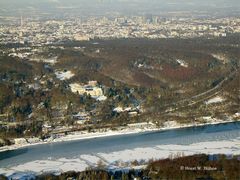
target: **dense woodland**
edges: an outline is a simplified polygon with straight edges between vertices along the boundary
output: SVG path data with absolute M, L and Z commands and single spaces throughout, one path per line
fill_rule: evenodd
M 16 44 L 1 47 L 0 58 L 0 138 L 4 140 L 1 145 L 10 143 L 8 139 L 25 136 L 30 137 L 35 136 L 44 138 L 42 131 L 43 124 L 48 123 L 54 127 L 66 125 L 73 126 L 73 130 L 87 129 L 92 130 L 103 127 L 112 127 L 123 126 L 131 122 L 152 121 L 156 122 L 160 125 L 167 120 L 176 120 L 181 123 L 195 119 L 205 115 L 224 116 L 238 112 L 239 104 L 239 65 L 240 51 L 239 46 L 240 34 L 234 34 L 227 37 L 211 39 L 198 38 L 194 39 L 173 39 L 151 40 L 144 39 L 100 40 L 94 40 L 87 42 L 67 42 L 53 46 L 40 47 L 39 56 L 46 57 L 50 54 L 58 56 L 57 63 L 52 65 L 42 62 L 36 62 L 8 56 L 6 52 L 13 48 L 20 47 Z M 192 106 L 187 106 L 185 100 L 192 101 L 191 97 L 219 85 L 231 72 L 235 72 L 221 88 L 221 94 L 226 97 L 227 103 L 212 107 L 208 107 L 201 101 Z M 98 102 L 87 95 L 77 95 L 70 91 L 69 84 L 75 82 L 86 83 L 92 80 L 98 81 L 108 99 L 103 102 Z M 127 113 L 113 113 L 113 108 L 118 106 L 127 107 L 141 106 L 143 111 L 137 117 L 129 117 Z M 72 116 L 80 111 L 87 111 L 91 116 L 91 121 L 84 126 L 75 126 Z M 54 71 L 59 70 L 71 70 L 76 75 L 68 80 L 61 81 L 55 77 Z M 183 59 L 189 67 L 181 67 L 175 59 Z M 165 113 L 168 108 L 176 108 L 180 109 L 171 113 Z M 29 84 L 34 84 L 40 88 L 30 88 Z

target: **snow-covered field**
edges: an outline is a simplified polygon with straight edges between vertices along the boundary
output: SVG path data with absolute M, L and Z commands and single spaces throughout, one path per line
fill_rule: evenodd
M 0 171 L 3 174 L 9 176 L 17 172 L 32 172 L 36 173 L 51 172 L 64 172 L 72 170 L 77 171 L 84 171 L 88 167 L 97 167 L 100 161 L 107 167 L 111 169 L 116 168 L 120 168 L 129 167 L 130 162 L 136 160 L 140 162 L 146 162 L 152 159 L 159 159 L 171 157 L 178 154 L 190 155 L 203 153 L 210 154 L 227 154 L 240 155 L 240 137 L 237 138 L 229 140 L 219 141 L 212 141 L 195 143 L 188 145 L 178 145 L 174 144 L 168 145 L 159 145 L 152 147 L 129 149 L 124 150 L 110 153 L 106 153 L 102 152 L 101 153 L 80 155 L 71 159 L 62 158 L 56 159 L 39 160 L 26 163 L 11 167 L 5 168 L 1 168 Z

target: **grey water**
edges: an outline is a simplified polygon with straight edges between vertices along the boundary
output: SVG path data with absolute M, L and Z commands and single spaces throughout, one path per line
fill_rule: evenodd
M 194 143 L 198 143 L 208 141 L 229 140 L 239 138 L 240 136 L 240 122 L 234 122 L 232 123 L 221 124 L 215 125 L 209 125 L 198 127 L 193 127 L 161 131 L 140 133 L 136 134 L 120 135 L 116 136 L 102 137 L 91 139 L 70 141 L 66 142 L 62 142 L 46 144 L 31 146 L 10 151 L 0 152 L 0 168 L 8 167 L 32 161 L 38 160 L 42 160 L 60 158 L 71 158 L 78 157 L 83 154 L 107 153 L 129 149 L 157 146 L 158 145 L 177 144 L 182 145 L 186 145 Z

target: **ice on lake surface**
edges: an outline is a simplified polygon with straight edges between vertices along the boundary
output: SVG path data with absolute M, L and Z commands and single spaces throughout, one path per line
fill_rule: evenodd
M 47 144 L 34 146 L 9 152 L 0 153 L 0 172 L 9 175 L 13 174 L 15 172 L 24 172 L 29 171 L 38 173 L 50 170 L 53 172 L 59 172 L 73 170 L 78 171 L 82 171 L 90 166 L 95 167 L 100 160 L 109 168 L 116 168 L 120 166 L 128 165 L 132 161 L 136 160 L 141 161 L 147 161 L 150 159 L 158 159 L 165 158 L 178 153 L 189 155 L 202 153 L 211 154 L 240 154 L 240 122 L 217 125 L 211 125 L 203 127 L 188 128 L 171 130 L 158 132 L 135 134 L 101 138 L 68 142 L 64 142 L 52 144 Z

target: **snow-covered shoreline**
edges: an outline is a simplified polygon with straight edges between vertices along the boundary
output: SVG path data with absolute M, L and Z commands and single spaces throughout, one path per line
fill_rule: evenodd
M 138 168 L 137 167 L 135 162 L 142 167 L 146 165 L 150 160 L 154 160 L 199 154 L 223 154 L 235 156 L 240 156 L 240 137 L 238 125 L 233 131 L 217 131 L 222 129 L 222 126 L 216 127 L 216 131 L 203 133 L 199 131 L 197 134 L 191 133 L 187 136 L 173 137 L 177 139 L 172 141 L 168 138 L 167 141 L 158 141 L 159 137 L 157 135 L 155 143 L 144 143 L 156 136 L 156 133 L 149 133 L 150 138 L 142 141 L 140 139 L 138 144 L 134 146 L 128 146 L 131 144 L 131 140 L 122 148 L 107 149 L 96 146 L 91 146 L 90 142 L 89 147 L 97 148 L 97 151 L 85 150 L 81 151 L 77 148 L 82 147 L 74 143 L 71 145 L 73 148 L 73 154 L 68 155 L 68 150 L 71 151 L 71 147 L 65 149 L 63 143 L 63 154 L 61 153 L 55 156 L 55 153 L 51 154 L 46 153 L 44 156 L 39 156 L 35 157 L 38 153 L 40 146 L 34 150 L 29 160 L 21 160 L 21 158 L 25 158 L 29 156 L 26 154 L 20 155 L 20 159 L 14 161 L 6 159 L 6 162 L 2 161 L 5 165 L 0 166 L 0 173 L 8 177 L 18 177 L 26 175 L 36 175 L 46 173 L 58 174 L 64 172 L 73 171 L 80 172 L 85 170 L 88 168 L 97 168 L 100 163 L 109 170 Z M 64 142 L 72 140 L 87 139 L 101 137 L 121 135 L 125 134 L 164 131 L 175 129 L 193 127 L 192 124 L 179 125 L 174 121 L 165 122 L 163 128 L 144 128 L 147 123 L 137 123 L 139 129 L 133 128 L 135 124 L 128 125 L 133 129 L 130 130 L 126 128 L 118 131 L 90 133 L 65 136 L 46 143 L 59 142 Z M 233 126 L 225 123 L 238 122 L 240 121 L 224 121 L 216 120 L 214 123 L 209 121 L 208 125 L 222 124 L 226 124 L 226 129 Z M 195 127 L 206 126 L 207 124 L 196 124 Z M 47 151 L 48 147 L 42 147 L 41 152 Z M 152 123 L 148 123 L 150 127 L 154 127 Z M 43 143 L 36 143 L 32 145 L 43 144 Z M 23 148 L 30 145 L 24 145 Z M 94 140 L 91 144 L 95 144 Z M 162 137 L 165 137 L 164 132 Z M 186 132 L 190 132 L 187 129 Z M 143 142 L 145 145 L 141 145 Z
M 158 128 L 157 127 L 153 128 L 154 127 L 146 128 L 148 127 L 140 128 L 134 128 L 130 127 L 119 130 L 114 130 L 116 131 L 109 130 L 105 132 L 99 130 L 98 132 L 90 132 L 90 133 L 85 131 L 83 132 L 75 132 L 71 134 L 61 137 L 54 139 L 50 139 L 47 141 L 42 141 L 35 143 L 14 144 L 14 145 L 0 147 L 0 153 L 2 152 L 20 149 L 20 148 L 24 148 L 37 145 L 47 144 L 60 142 L 64 142 L 82 140 L 98 138 L 125 135 L 143 133 L 154 132 L 171 130 L 184 128 L 197 127 L 205 126 L 210 125 L 224 124 L 226 123 L 239 122 L 240 120 L 218 120 L 206 123 L 190 124 L 180 124 L 182 125 L 171 124 L 166 127 L 162 127 Z
M 14 178 L 23 175 L 38 175 L 46 173 L 57 174 L 64 172 L 72 171 L 81 172 L 89 168 L 97 168 L 100 161 L 106 169 L 110 170 L 123 169 L 134 169 L 140 167 L 144 167 L 151 160 L 157 160 L 161 159 L 178 157 L 183 156 L 188 156 L 196 154 L 207 154 L 211 155 L 216 154 L 223 154 L 235 156 L 240 154 L 240 137 L 229 140 L 206 141 L 184 145 L 173 144 L 159 145 L 138 148 L 128 149 L 118 151 L 110 152 L 104 152 L 84 154 L 70 158 L 61 157 L 59 158 L 50 158 L 42 160 L 36 160 L 18 164 L 8 167 L 0 168 L 0 173 L 8 177 L 15 174 Z M 132 163 L 137 161 L 142 166 L 137 166 Z

